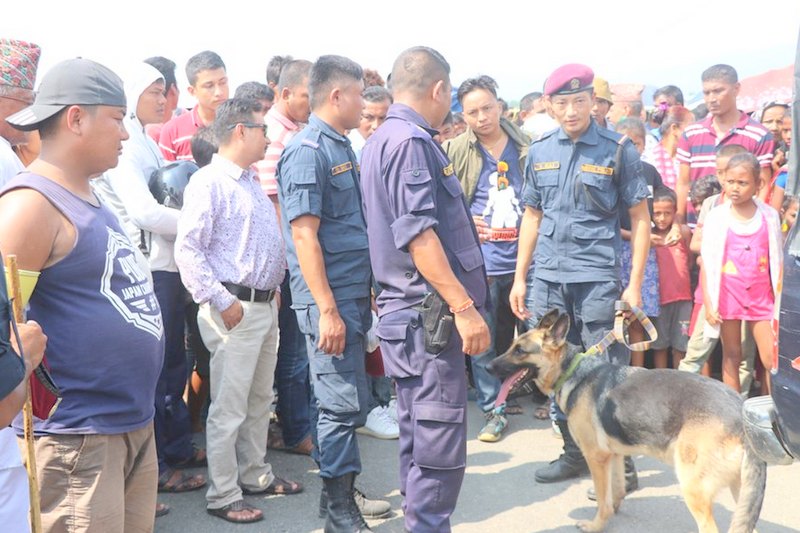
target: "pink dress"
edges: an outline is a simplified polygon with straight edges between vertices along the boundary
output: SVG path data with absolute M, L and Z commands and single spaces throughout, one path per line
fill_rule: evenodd
M 722 266 L 718 310 L 722 320 L 742 320 L 753 321 L 772 320 L 775 300 L 771 284 L 769 261 L 769 237 L 767 223 L 763 215 L 757 214 L 760 220 L 759 228 L 753 231 L 754 221 L 742 224 L 745 233 L 728 229 Z

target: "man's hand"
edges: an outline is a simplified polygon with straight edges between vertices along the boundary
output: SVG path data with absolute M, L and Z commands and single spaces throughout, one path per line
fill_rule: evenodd
M 462 312 L 454 314 L 455 318 L 455 326 L 463 341 L 463 352 L 468 355 L 473 356 L 481 354 L 489 347 L 490 341 L 490 335 L 488 326 L 483 318 L 474 306 Z
M 225 328 L 229 331 L 239 324 L 243 317 L 243 308 L 240 301 L 237 298 L 234 303 L 225 310 L 221 312 L 221 315 Z
M 473 215 L 472 217 L 479 239 L 480 243 L 482 244 L 491 238 L 491 229 L 488 224 L 482 216 L 478 215 Z
M 18 329 L 22 346 L 22 354 L 24 358 L 28 372 L 38 367 L 42 360 L 44 355 L 47 341 L 47 337 L 43 332 L 39 324 L 34 321 L 28 321 L 23 324 L 18 324 Z M 16 341 L 16 336 L 12 335 L 12 346 L 18 354 L 20 351 Z
M 335 308 L 329 311 L 321 312 L 319 323 L 319 337 L 318 348 L 329 355 L 338 356 L 343 353 L 345 346 L 345 339 L 346 327 L 338 312 Z
M 651 247 L 655 247 L 664 246 L 665 244 L 665 237 L 655 233 L 651 233 L 650 238 L 650 243 Z
M 516 317 L 523 321 L 531 317 L 531 312 L 526 308 L 525 303 L 527 289 L 527 285 L 525 282 L 515 281 L 510 292 L 509 298 L 511 309 Z
M 642 304 L 641 291 L 637 291 L 632 289 L 628 286 L 623 292 L 621 296 L 621 300 L 626 302 L 632 307 L 642 308 Z M 626 313 L 626 317 L 630 315 L 630 312 Z

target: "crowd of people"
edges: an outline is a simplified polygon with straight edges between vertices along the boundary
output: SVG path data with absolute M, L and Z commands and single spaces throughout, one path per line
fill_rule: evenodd
M 355 486 L 362 469 L 357 434 L 398 441 L 405 529 L 412 532 L 448 532 L 466 467 L 466 405 L 471 397 L 486 416 L 477 439 L 498 442 L 521 405 L 500 395 L 501 383 L 487 366 L 552 307 L 570 315 L 569 342 L 588 349 L 612 329 L 618 299 L 644 310 L 657 327 L 651 358 L 616 343 L 603 355 L 616 364 L 678 369 L 712 376 L 716 342 L 722 341 L 721 379 L 742 394 L 768 392 L 784 236 L 797 217 L 798 200 L 785 194 L 791 123 L 788 103 L 771 102 L 751 116 L 737 108 L 738 77 L 734 67 L 715 64 L 702 73 L 703 109 L 687 110 L 679 87 L 660 87 L 647 108 L 637 87 L 611 85 L 583 64 L 567 64 L 550 73 L 541 91 L 523 95 L 518 110 L 505 107 L 494 79 L 483 74 L 452 85 L 447 59 L 430 47 L 412 47 L 398 55 L 387 78 L 342 56 L 324 55 L 313 61 L 275 55 L 266 67 L 266 83 L 247 81 L 231 95 L 224 61 L 213 51 L 198 52 L 184 66 L 195 107 L 181 110 L 174 61 L 151 57 L 118 74 L 86 58 L 57 63 L 35 86 L 40 47 L 23 41 L 0 39 L 0 252 L 16 256 L 21 269 L 41 273 L 15 337 L 3 285 L 0 324 L 0 516 L 15 532 L 28 530 L 27 476 L 16 445 L 23 432 L 20 410 L 34 367 L 46 365 L 63 397 L 54 413 L 35 420 L 35 454 L 44 532 L 153 531 L 155 518 L 169 512 L 156 494 L 206 489 L 207 513 L 235 524 L 263 520 L 263 512 L 243 498 L 251 494 L 299 494 L 305 487 L 272 471 L 267 449 L 312 456 L 323 482 L 318 511 L 327 533 L 370 531 L 366 519 L 389 516 L 390 502 L 370 498 Z M 565 448 L 561 456 L 534 474 L 539 483 L 559 482 L 588 474 L 587 466 L 558 407 L 546 403 L 534 415 L 551 421 Z M 626 491 L 638 488 L 634 461 L 625 458 Z M 643 328 L 630 324 L 630 342 L 646 340 Z M 207 466 L 207 476 L 186 472 Z

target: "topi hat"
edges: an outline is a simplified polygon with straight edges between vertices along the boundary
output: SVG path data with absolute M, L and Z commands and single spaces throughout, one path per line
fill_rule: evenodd
M 0 85 L 24 89 L 33 90 L 36 77 L 38 63 L 41 53 L 40 46 L 15 39 L 0 38 Z

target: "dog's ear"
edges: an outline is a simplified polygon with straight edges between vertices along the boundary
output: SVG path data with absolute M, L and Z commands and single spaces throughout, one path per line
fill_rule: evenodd
M 559 315 L 559 311 L 557 308 L 553 308 L 544 315 L 539 321 L 536 326 L 536 329 L 549 329 L 554 325 L 557 320 Z
M 549 333 L 550 341 L 559 346 L 564 344 L 566 340 L 566 337 L 570 327 L 570 319 L 568 314 L 564 313 L 559 315 L 555 322 L 551 327 Z

